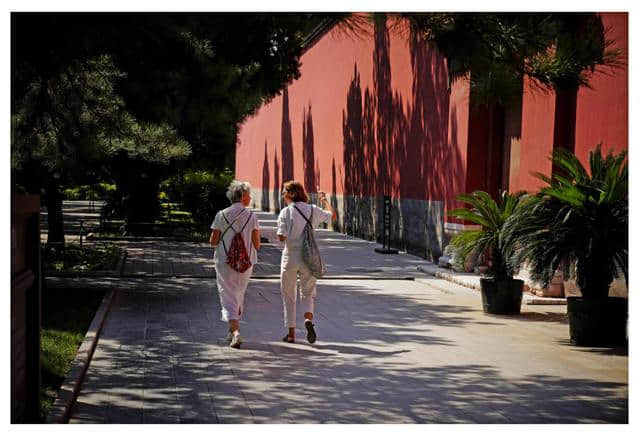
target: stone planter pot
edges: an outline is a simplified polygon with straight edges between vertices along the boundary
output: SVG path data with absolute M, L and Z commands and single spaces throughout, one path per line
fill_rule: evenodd
M 620 297 L 610 297 L 599 299 L 587 299 L 570 295 L 567 299 L 567 311 L 569 322 L 570 338 L 571 344 L 578 346 L 619 346 L 627 343 L 628 300 Z
M 497 281 L 493 278 L 480 278 L 483 309 L 485 313 L 493 314 L 510 315 L 519 314 L 522 300 L 524 280 L 515 279 L 502 281 Z

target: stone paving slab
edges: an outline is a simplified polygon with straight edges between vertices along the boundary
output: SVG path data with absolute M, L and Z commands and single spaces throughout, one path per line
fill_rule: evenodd
M 627 356 L 624 350 L 571 347 L 568 343 L 567 317 L 562 306 L 528 307 L 517 317 L 483 315 L 477 293 L 435 277 L 412 281 L 360 280 L 335 280 L 319 283 L 316 319 L 318 343 L 307 345 L 302 327 L 297 330 L 297 344 L 283 344 L 282 308 L 278 280 L 252 280 L 247 291 L 245 315 L 240 325 L 245 342 L 240 350 L 230 349 L 223 340 L 226 334 L 214 285 L 199 279 L 149 280 L 117 295 L 70 423 L 626 423 L 628 419 Z

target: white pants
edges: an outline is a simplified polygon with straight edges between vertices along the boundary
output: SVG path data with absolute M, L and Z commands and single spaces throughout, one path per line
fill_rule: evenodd
M 228 264 L 215 262 L 215 265 L 217 286 L 222 310 L 222 315 L 221 320 L 225 322 L 229 322 L 229 320 L 238 320 L 243 313 L 244 305 L 244 295 L 253 269 L 253 265 L 243 273 L 238 272 L 232 269 Z
M 281 266 L 281 291 L 283 300 L 284 314 L 284 324 L 286 328 L 292 328 L 296 327 L 296 307 L 298 278 L 299 278 L 300 298 L 303 313 L 314 313 L 314 303 L 316 295 L 316 279 L 302 261 L 300 250 L 289 250 L 286 246 L 282 253 Z

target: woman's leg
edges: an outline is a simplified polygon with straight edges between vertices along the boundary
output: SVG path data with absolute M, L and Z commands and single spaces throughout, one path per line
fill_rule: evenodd
M 301 303 L 304 312 L 305 322 L 305 327 L 307 331 L 307 338 L 310 343 L 314 343 L 316 339 L 316 334 L 314 329 L 314 325 L 312 322 L 315 303 L 316 291 L 316 278 L 311 273 L 306 266 L 301 266 L 300 271 L 300 281 Z
M 238 347 L 242 341 L 239 336 L 239 319 L 242 312 L 245 291 L 251 274 L 252 268 L 243 273 L 236 272 L 227 264 L 216 264 L 216 278 L 221 306 L 222 320 L 229 323 L 229 332 L 227 339 L 233 347 Z
M 316 291 L 316 283 L 317 279 L 312 275 L 306 266 L 301 266 L 299 271 L 300 277 L 300 283 L 301 305 L 304 312 L 305 319 L 312 320 L 315 305 Z
M 239 321 L 236 319 L 232 319 L 230 320 L 229 321 L 229 330 L 231 334 L 236 335 L 238 332 L 239 334 Z
M 297 267 L 292 263 L 283 261 L 281 269 L 281 292 L 283 301 L 284 317 L 284 322 L 285 328 L 288 328 L 288 335 L 292 341 L 295 337 L 296 315 L 296 299 L 297 277 Z
M 231 316 L 234 318 L 229 320 L 229 328 L 231 336 L 230 347 L 239 348 L 243 340 L 240 336 L 239 327 L 239 320 L 244 312 L 244 302 L 245 292 L 249 282 L 252 273 L 253 267 L 242 273 L 234 271 L 232 276 L 234 285 L 235 311 L 234 315 Z
M 233 298 L 233 284 L 230 280 L 229 273 L 227 270 L 227 266 L 223 264 L 215 264 L 216 276 L 216 282 L 221 308 L 221 320 L 225 322 L 229 323 L 231 318 L 233 318 L 237 312 L 237 307 Z

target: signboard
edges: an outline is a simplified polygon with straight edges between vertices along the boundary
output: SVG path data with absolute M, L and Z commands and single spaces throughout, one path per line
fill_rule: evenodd
M 395 249 L 391 249 L 390 244 L 391 236 L 390 238 L 391 226 L 391 196 L 387 195 L 384 195 L 383 200 L 383 219 L 382 242 L 382 248 L 375 248 L 374 250 L 379 253 L 388 254 L 396 254 L 399 252 Z

